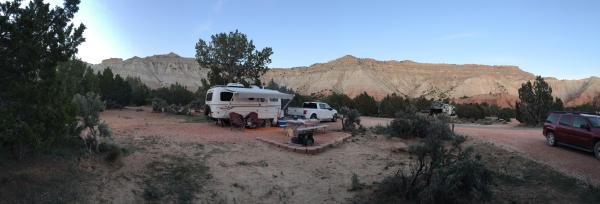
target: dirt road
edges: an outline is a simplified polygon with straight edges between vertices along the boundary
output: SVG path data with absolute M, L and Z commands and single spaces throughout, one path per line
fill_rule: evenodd
M 545 144 L 545 139 L 540 128 L 528 128 L 512 127 L 508 125 L 483 126 L 477 125 L 456 125 L 455 132 L 467 135 L 473 138 L 490 142 L 506 149 L 518 152 L 531 159 L 548 165 L 565 174 L 577 177 L 591 184 L 600 185 L 600 161 L 596 160 L 591 153 L 589 153 L 564 147 L 550 147 Z

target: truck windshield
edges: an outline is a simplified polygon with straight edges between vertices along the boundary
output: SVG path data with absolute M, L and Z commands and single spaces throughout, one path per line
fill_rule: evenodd
M 592 127 L 596 128 L 600 128 L 600 117 L 590 117 L 589 120 L 591 124 Z
M 317 104 L 315 103 L 304 103 L 303 106 L 303 108 L 317 109 Z

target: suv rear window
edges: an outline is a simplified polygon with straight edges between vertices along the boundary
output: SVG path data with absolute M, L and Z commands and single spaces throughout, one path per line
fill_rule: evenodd
M 552 113 L 547 117 L 546 122 L 554 124 L 556 123 L 559 117 L 559 114 L 553 113 Z
M 592 127 L 596 128 L 600 128 L 600 117 L 590 117 L 588 118 L 590 122 Z
M 563 115 L 560 119 L 559 124 L 565 126 L 571 126 L 571 120 L 572 116 L 568 115 Z
M 304 103 L 303 106 L 303 108 L 306 108 L 317 109 L 317 104 L 315 103 Z

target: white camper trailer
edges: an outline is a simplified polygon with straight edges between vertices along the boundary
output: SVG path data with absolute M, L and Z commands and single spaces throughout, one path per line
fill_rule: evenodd
M 253 112 L 258 115 L 258 119 L 263 121 L 267 124 L 275 124 L 277 120 L 282 115 L 282 99 L 291 99 L 295 96 L 291 94 L 282 93 L 276 90 L 264 89 L 257 86 L 245 87 L 241 84 L 234 83 L 230 83 L 225 86 L 214 86 L 207 91 L 205 113 L 210 117 L 221 121 L 230 119 L 230 113 L 236 113 L 245 117 Z

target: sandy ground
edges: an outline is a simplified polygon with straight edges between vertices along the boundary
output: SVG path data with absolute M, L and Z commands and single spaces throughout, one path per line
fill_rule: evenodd
M 194 203 L 334 203 L 347 202 L 353 198 L 354 192 L 350 191 L 352 174 L 357 174 L 361 183 L 372 184 L 395 172 L 395 167 L 408 161 L 407 155 L 396 150 L 407 147 L 402 141 L 374 137 L 366 138 L 360 136 L 317 155 L 306 155 L 285 151 L 257 140 L 256 136 L 282 134 L 278 131 L 244 131 L 216 126 L 214 123 L 187 123 L 180 117 L 157 113 L 152 113 L 146 107 L 143 111 L 136 111 L 132 109 L 104 111 L 101 116 L 113 129 L 115 141 L 129 149 L 132 153 L 122 159 L 121 167 L 106 170 L 104 182 L 99 186 L 95 197 L 99 202 L 118 203 L 137 203 L 144 202 L 144 181 L 148 180 L 149 164 L 168 160 L 174 156 L 183 157 L 192 162 L 202 162 L 206 164 L 210 177 L 203 185 L 202 190 L 195 195 Z M 331 131 L 340 127 L 339 123 L 329 123 Z
M 130 153 L 122 159 L 121 165 L 111 168 L 98 168 L 105 179 L 98 185 L 92 199 L 101 203 L 143 203 L 148 202 L 146 195 L 148 183 L 165 174 L 152 172 L 154 163 L 167 164 L 166 168 L 179 158 L 189 164 L 202 164 L 208 167 L 208 180 L 189 181 L 201 183 L 201 188 L 194 194 L 193 203 L 342 203 L 351 202 L 356 195 L 355 191 L 350 191 L 352 174 L 356 174 L 362 184 L 372 184 L 395 172 L 399 166 L 407 163 L 409 155 L 404 152 L 407 146 L 403 141 L 373 136 L 357 136 L 344 143 L 317 155 L 307 155 L 286 151 L 255 139 L 262 136 L 273 137 L 285 137 L 283 131 L 271 128 L 262 130 L 241 130 L 218 126 L 212 122 L 186 123 L 183 117 L 151 112 L 147 107 L 140 111 L 130 109 L 105 111 L 101 116 L 113 129 L 115 142 L 127 148 Z M 520 154 L 570 175 L 576 176 L 592 183 L 597 183 L 600 176 L 600 167 L 592 155 L 565 148 L 554 148 L 545 145 L 540 129 L 519 128 L 512 124 L 506 125 L 456 125 L 455 130 L 479 141 L 491 142 L 503 148 Z M 392 119 L 382 118 L 361 117 L 362 124 L 367 127 L 388 124 Z M 328 131 L 338 131 L 341 127 L 341 123 L 325 122 Z

